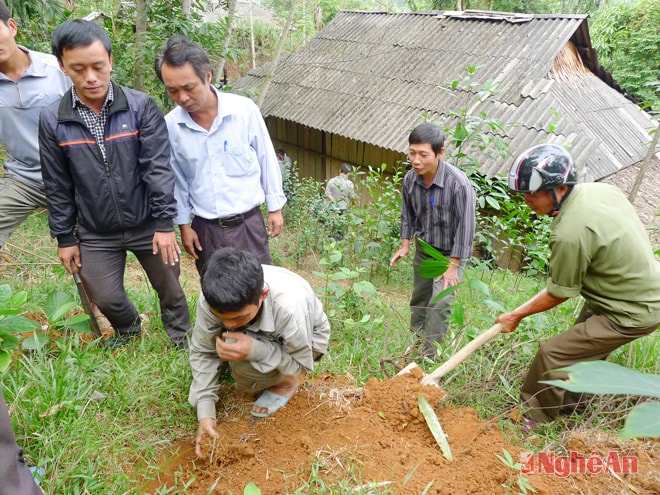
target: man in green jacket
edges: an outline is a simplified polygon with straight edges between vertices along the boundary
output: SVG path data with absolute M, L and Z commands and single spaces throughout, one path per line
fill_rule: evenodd
M 531 148 L 517 157 L 512 166 L 508 177 L 510 189 L 523 193 L 525 202 L 537 215 L 552 215 L 554 219 L 551 224 L 549 278 L 545 289 L 513 311 L 500 316 L 495 320 L 504 325 L 503 332 L 513 332 L 524 317 L 548 310 L 573 297 L 582 296 L 585 300 L 584 308 L 572 327 L 541 345 L 521 389 L 520 395 L 526 411 L 525 424 L 531 428 L 535 423 L 553 420 L 560 412 L 571 412 L 583 405 L 583 397 L 539 382 L 542 380 L 567 379 L 566 373 L 554 371 L 580 362 L 602 360 L 618 347 L 651 333 L 660 326 L 660 264 L 653 253 L 648 236 L 634 210 L 622 192 L 616 187 L 598 183 L 578 184 L 572 156 L 560 146 L 546 144 Z

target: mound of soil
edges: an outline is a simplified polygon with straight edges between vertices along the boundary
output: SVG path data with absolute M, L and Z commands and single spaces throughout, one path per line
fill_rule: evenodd
M 497 457 L 506 449 L 516 462 L 525 455 L 521 447 L 508 445 L 496 423 L 480 420 L 473 409 L 448 406 L 445 391 L 420 385 L 421 369 L 412 373 L 380 381 L 373 379 L 362 388 L 355 388 L 347 377 L 322 376 L 305 382 L 289 404 L 272 417 L 256 421 L 250 419 L 249 411 L 254 397 L 237 392 L 229 383 L 221 387 L 221 400 L 225 407 L 218 420 L 220 439 L 213 444 L 210 440 L 204 445 L 204 459 L 195 458 L 192 438 L 182 440 L 162 459 L 159 478 L 141 489 L 141 493 L 153 493 L 166 487 L 181 486 L 194 478 L 186 494 L 242 494 L 247 483 L 254 482 L 264 495 L 291 493 L 304 486 L 302 493 L 330 493 L 327 486 L 351 487 L 363 493 L 430 494 L 500 494 L 520 492 L 515 485 L 521 473 L 504 465 Z M 632 442 L 626 451 L 602 440 L 593 444 L 580 437 L 569 442 L 570 448 L 586 457 L 595 455 L 606 461 L 611 451 L 635 457 L 637 474 L 617 473 L 616 468 L 592 474 L 572 473 L 563 477 L 537 469 L 524 475 L 539 494 L 591 493 L 595 494 L 660 493 L 660 455 L 646 444 Z M 452 463 L 444 458 L 417 406 L 420 393 L 432 404 L 449 441 L 453 456 Z

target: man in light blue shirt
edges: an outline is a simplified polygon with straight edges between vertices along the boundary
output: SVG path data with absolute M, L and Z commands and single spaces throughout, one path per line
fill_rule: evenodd
M 41 109 L 62 96 L 71 86 L 71 82 L 59 68 L 57 61 L 52 55 L 31 51 L 16 44 L 17 24 L 4 3 L 0 0 L 0 141 L 5 147 L 9 156 L 4 165 L 5 173 L 0 179 L 0 249 L 6 243 L 9 237 L 33 210 L 46 206 L 46 201 L 40 163 L 38 141 L 38 126 Z
M 168 40 L 156 59 L 156 73 L 164 84 L 168 94 L 178 106 L 166 116 L 172 155 L 171 163 L 176 175 L 175 193 L 178 211 L 175 223 L 179 225 L 184 249 L 195 258 L 198 271 L 201 275 L 207 260 L 217 248 L 232 247 L 254 253 L 262 264 L 271 264 L 268 236 L 275 237 L 281 233 L 283 222 L 281 210 L 286 201 L 279 164 L 263 118 L 257 106 L 248 98 L 218 91 L 212 84 L 212 65 L 205 50 L 183 36 L 175 36 Z M 265 201 L 268 209 L 267 230 L 259 208 Z

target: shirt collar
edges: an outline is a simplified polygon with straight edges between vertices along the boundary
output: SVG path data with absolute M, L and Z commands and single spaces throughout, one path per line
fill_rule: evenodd
M 47 76 L 45 65 L 43 61 L 37 57 L 33 56 L 33 53 L 28 49 L 20 45 L 17 45 L 18 49 L 28 55 L 30 61 L 30 65 L 24 72 L 21 77 L 28 75 L 36 77 L 43 77 Z
M 72 98 L 72 103 L 74 109 L 78 106 L 83 106 L 89 108 L 78 96 L 74 85 L 71 86 Z M 108 106 L 113 103 L 114 99 L 114 93 L 112 81 L 109 85 L 109 89 L 104 102 L 103 107 Z
M 218 108 L 217 111 L 216 121 L 220 122 L 227 116 L 240 112 L 233 103 L 222 98 L 223 91 L 218 90 L 213 84 L 209 84 L 211 91 L 216 95 Z M 193 120 L 189 112 L 184 109 L 183 107 L 177 106 L 173 114 L 171 114 L 176 116 L 176 122 L 179 124 L 183 124 L 194 129 L 197 125 Z
M 275 329 L 271 292 L 270 290 L 262 303 L 261 313 L 258 319 L 247 328 L 251 331 L 257 332 L 259 331 L 269 333 L 273 333 Z M 265 287 L 269 287 L 267 283 L 264 283 Z
M 445 178 L 446 172 L 445 174 L 447 164 L 443 160 L 439 160 L 438 167 L 434 178 L 431 185 L 435 185 L 442 188 L 444 187 Z M 423 177 L 418 175 L 416 177 L 417 182 L 426 188 Z

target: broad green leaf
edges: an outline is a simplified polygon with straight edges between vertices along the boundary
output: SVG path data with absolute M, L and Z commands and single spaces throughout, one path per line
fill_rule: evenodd
M 489 295 L 490 297 L 490 290 L 487 284 L 481 280 L 479 279 L 469 279 L 468 282 L 470 288 L 475 290 L 483 294 L 488 297 Z
M 463 306 L 459 301 L 453 305 L 452 317 L 457 326 L 461 328 L 464 326 L 465 319 L 464 314 L 464 310 Z
M 564 388 L 572 392 L 585 392 L 599 394 L 614 394 L 639 395 L 660 398 L 660 376 L 645 374 L 605 361 L 579 363 L 560 370 L 569 373 L 569 380 L 548 380 L 540 382 Z
M 494 197 L 490 196 L 486 196 L 485 198 L 488 203 L 492 208 L 496 210 L 500 210 L 500 204 Z
M 426 259 L 421 261 L 421 265 L 416 268 L 418 275 L 424 278 L 435 278 L 445 273 L 449 265 L 449 261 L 433 260 Z
M 498 302 L 488 299 L 487 299 L 483 301 L 485 305 L 498 311 L 502 313 L 506 313 L 506 310 L 502 304 Z
M 436 249 L 425 241 L 418 238 L 417 241 L 422 248 L 426 254 L 437 260 L 444 260 L 448 261 L 446 257 Z
M 58 321 L 64 317 L 75 305 L 73 298 L 65 292 L 58 290 L 54 290 L 48 294 L 46 305 L 46 314 L 50 322 L 51 321 Z M 64 310 L 65 306 L 69 309 Z
M 66 316 L 71 310 L 77 306 L 76 302 L 70 301 L 61 305 L 52 313 L 48 317 L 50 322 L 55 323 L 59 322 L 66 317 Z
M 24 339 L 20 346 L 25 350 L 39 350 L 45 346 L 49 340 L 49 336 L 46 334 L 35 334 Z
M 20 314 L 22 311 L 19 309 L 0 309 L 0 315 L 13 315 Z
M 0 373 L 6 371 L 8 368 L 11 362 L 11 355 L 8 351 L 4 349 L 0 349 Z
M 250 482 L 245 488 L 244 491 L 244 495 L 261 495 L 261 491 L 254 482 Z
M 444 457 L 451 461 L 453 460 L 451 450 L 446 436 L 434 411 L 424 396 L 420 395 L 418 397 L 418 406 L 424 417 L 428 426 L 432 433 L 442 452 Z
M 454 133 L 454 139 L 456 146 L 460 146 L 466 138 L 468 134 L 467 129 L 462 121 L 458 121 Z
M 460 287 L 461 287 L 462 283 L 456 284 L 458 285 L 448 287 L 436 295 L 431 301 L 432 304 L 437 302 L 453 293 L 454 292 Z
M 660 403 L 648 401 L 633 408 L 626 419 L 621 435 L 621 439 L 638 438 L 660 438 Z
M 14 294 L 11 298 L 10 303 L 10 307 L 14 308 L 18 308 L 23 306 L 27 300 L 28 295 L 27 291 L 23 290 Z
M 89 324 L 90 317 L 86 314 L 78 314 L 66 319 L 64 322 L 65 326 L 74 330 L 79 333 L 91 333 L 92 331 Z
M 13 349 L 20 340 L 16 335 L 6 333 L 2 332 L 0 335 L 0 342 L 1 346 L 5 349 Z
M 10 316 L 0 320 L 0 329 L 6 331 L 14 333 L 21 333 L 40 330 L 38 329 L 42 329 L 39 323 L 35 321 L 25 317 L 21 316 Z
M 0 306 L 5 307 L 3 306 L 7 306 L 12 294 L 12 290 L 8 284 L 0 284 Z

